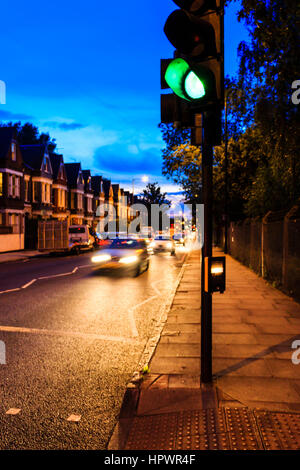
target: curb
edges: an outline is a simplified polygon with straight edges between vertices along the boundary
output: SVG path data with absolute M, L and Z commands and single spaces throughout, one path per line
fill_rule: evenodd
M 13 259 L 11 259 L 1 260 L 1 255 L 4 255 L 8 253 L 1 253 L 0 256 L 0 264 L 7 263 L 16 262 L 20 261 L 29 260 L 35 258 L 39 258 L 49 254 L 51 252 L 49 252 L 43 253 L 39 253 L 32 255 L 28 255 L 24 254 L 23 257 L 20 253 L 20 257 Z
M 137 407 L 140 395 L 140 385 L 143 379 L 144 374 L 148 372 L 148 366 L 155 352 L 157 346 L 161 337 L 161 334 L 176 293 L 186 267 L 186 263 L 189 253 L 186 253 L 174 287 L 171 292 L 166 301 L 161 308 L 158 322 L 155 328 L 157 334 L 156 334 L 149 339 L 142 354 L 142 358 L 138 365 L 138 370 L 134 373 L 125 390 L 125 391 L 118 420 L 107 446 L 107 450 L 123 450 L 128 437 Z

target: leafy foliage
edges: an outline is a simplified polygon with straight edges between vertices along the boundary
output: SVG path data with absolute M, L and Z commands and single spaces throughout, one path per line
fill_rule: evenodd
M 232 220 L 247 216 L 261 216 L 270 210 L 288 209 L 300 198 L 300 173 L 299 138 L 300 106 L 295 106 L 291 99 L 293 82 L 299 78 L 299 67 L 298 62 L 300 39 L 299 19 L 300 15 L 300 3 L 293 0 L 241 0 L 241 8 L 238 14 L 238 19 L 246 24 L 250 39 L 249 43 L 241 42 L 238 49 L 239 66 L 238 75 L 225 81 L 227 107 L 223 117 L 224 141 L 226 132 L 228 139 L 227 165 L 228 173 L 228 198 L 229 214 Z M 163 173 L 182 185 L 187 195 L 190 187 L 193 194 L 198 194 L 193 186 L 201 168 L 201 156 L 188 143 L 189 135 L 187 129 L 173 130 L 170 124 L 167 129 L 161 126 L 166 148 L 163 152 Z M 214 213 L 219 218 L 224 212 L 225 176 L 225 142 L 214 150 Z M 227 124 L 225 129 L 225 116 Z
M 20 122 L 13 123 L 12 122 L 5 124 L 0 124 L 1 127 L 13 127 L 16 129 L 17 137 L 19 144 L 23 145 L 46 144 L 49 152 L 53 152 L 56 148 L 56 144 L 55 139 L 51 139 L 50 135 L 47 133 L 39 133 L 39 128 L 30 123 L 26 123 L 22 125 Z
M 143 191 L 142 197 L 140 199 L 141 202 L 147 206 L 151 206 L 151 204 L 157 204 L 161 205 L 166 204 L 164 205 L 170 206 L 170 202 L 166 197 L 167 193 L 163 193 L 161 192 L 161 188 L 159 187 L 157 182 L 153 182 L 155 183 L 148 183 L 146 187 Z

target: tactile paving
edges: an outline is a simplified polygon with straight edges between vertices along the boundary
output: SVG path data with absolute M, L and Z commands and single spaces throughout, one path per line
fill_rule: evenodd
M 256 428 L 255 421 L 253 418 L 252 412 L 245 408 L 225 408 L 225 411 L 227 427 L 229 433 L 231 446 L 231 450 L 257 450 L 263 448 L 261 442 L 258 431 Z
M 178 413 L 170 413 L 166 414 L 145 416 L 135 418 L 126 444 L 126 450 L 172 450 L 176 449 L 175 445 L 178 419 Z
M 268 449 L 300 450 L 300 415 L 291 413 L 268 412 L 257 410 L 254 413 L 256 418 L 258 427 L 260 431 L 262 440 L 265 448 Z
M 261 410 L 252 410 L 242 407 L 240 408 L 218 408 L 214 409 L 181 411 L 180 412 L 138 417 L 134 418 L 125 449 L 126 450 L 256 450 L 300 450 L 300 413 L 284 413 Z

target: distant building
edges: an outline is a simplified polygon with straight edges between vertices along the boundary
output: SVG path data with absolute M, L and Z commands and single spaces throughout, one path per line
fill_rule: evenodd
M 3 252 L 13 250 L 19 250 L 24 248 L 24 167 L 21 152 L 16 138 L 16 134 L 14 128 L 4 127 L 0 127 L 0 235 L 1 239 L 0 244 L 0 251 Z
M 93 224 L 93 215 L 94 217 L 93 208 L 93 191 L 92 187 L 91 174 L 90 170 L 84 170 L 82 171 L 84 182 L 84 223 L 90 226 L 94 225 Z
M 99 223 L 101 219 L 101 215 L 100 206 L 103 206 L 105 202 L 105 198 L 103 185 L 103 181 L 102 176 L 92 176 L 91 179 L 92 188 L 93 192 L 93 228 L 96 230 Z
M 53 218 L 61 220 L 65 220 L 69 218 L 70 213 L 68 207 L 68 184 L 66 171 L 63 159 L 63 155 L 51 153 L 50 158 L 53 174 L 52 194 L 53 214 Z
M 47 146 L 43 144 L 37 144 L 35 145 L 21 145 L 20 147 L 22 154 L 23 160 L 26 170 L 27 178 L 30 174 L 31 186 L 31 194 L 25 196 L 28 198 L 31 205 L 31 217 L 39 219 L 47 219 L 52 217 L 53 210 L 52 209 L 52 195 L 53 173 Z
M 84 181 L 80 163 L 65 163 L 65 166 L 68 184 L 69 193 L 69 197 L 68 201 L 70 213 L 69 220 L 70 225 L 74 225 L 83 224 L 84 218 Z

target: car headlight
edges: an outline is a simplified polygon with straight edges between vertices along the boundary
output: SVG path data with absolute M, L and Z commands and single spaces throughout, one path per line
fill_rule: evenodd
M 172 248 L 172 244 L 170 241 L 167 245 L 168 248 Z
M 138 261 L 138 257 L 136 256 L 125 256 L 127 257 L 120 258 L 119 262 L 123 264 L 130 264 L 134 263 Z
M 103 262 L 111 260 L 111 256 L 107 254 L 105 254 L 101 255 L 93 256 L 91 260 L 94 264 L 95 263 Z

